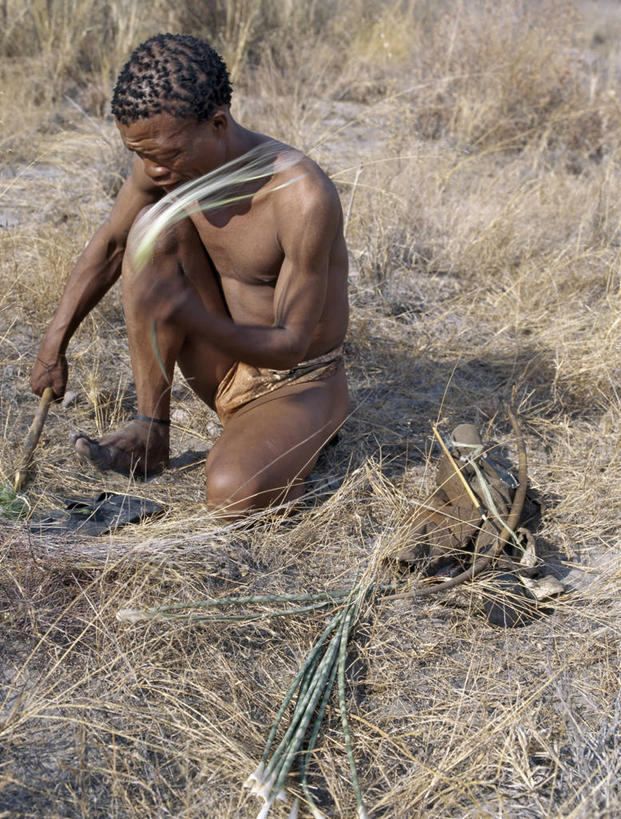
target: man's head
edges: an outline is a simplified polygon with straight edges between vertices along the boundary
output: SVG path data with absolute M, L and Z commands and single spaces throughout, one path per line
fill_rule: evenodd
M 189 35 L 159 34 L 147 40 L 135 49 L 119 75 L 112 99 L 112 113 L 119 122 L 125 125 L 165 112 L 178 119 L 193 119 L 200 123 L 211 119 L 217 109 L 230 104 L 231 90 L 227 69 L 221 57 L 205 42 Z

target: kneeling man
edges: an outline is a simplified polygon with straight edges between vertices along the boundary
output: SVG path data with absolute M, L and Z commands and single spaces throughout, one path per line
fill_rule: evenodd
M 123 428 L 95 440 L 80 433 L 74 437 L 77 453 L 101 468 L 148 474 L 168 463 L 170 387 L 176 362 L 195 393 L 219 414 L 224 430 L 206 461 L 206 499 L 209 506 L 229 516 L 297 497 L 322 448 L 347 416 L 348 397 L 341 348 L 347 326 L 347 257 L 340 204 L 334 185 L 310 159 L 301 155 L 295 165 L 288 161 L 292 148 L 238 125 L 229 112 L 231 89 L 225 64 L 207 43 L 187 35 L 157 35 L 137 47 L 119 76 L 111 107 L 124 144 L 135 154 L 132 171 L 119 192 L 109 217 L 94 235 L 71 274 L 55 314 L 41 344 L 31 378 L 32 389 L 39 396 L 47 385 L 61 398 L 68 380 L 65 352 L 76 327 L 122 274 L 122 296 L 138 404 L 136 417 Z M 137 218 L 168 192 L 245 155 L 260 153 L 263 147 L 275 153 L 274 172 L 266 178 L 247 182 L 239 200 L 212 210 L 197 209 L 161 234 L 146 266 L 138 271 L 129 252 Z

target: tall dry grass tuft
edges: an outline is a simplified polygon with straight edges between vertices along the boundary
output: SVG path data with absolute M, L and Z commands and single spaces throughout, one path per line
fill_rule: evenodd
M 618 110 L 615 102 L 602 86 L 600 77 L 583 63 L 584 53 L 579 50 L 580 20 L 571 4 L 547 0 L 541 4 L 481 2 L 457 5 L 439 21 L 415 59 L 416 78 L 425 84 L 413 106 L 417 129 L 426 138 L 436 138 L 446 131 L 461 144 L 481 149 L 516 149 L 530 143 L 549 146 L 560 143 L 566 149 L 589 153 L 600 152 L 605 125 L 611 116 L 618 120 Z
M 430 430 L 472 420 L 516 458 L 502 403 L 516 404 L 528 446 L 531 483 L 544 505 L 537 539 L 546 568 L 562 577 L 569 591 L 523 630 L 492 630 L 480 615 L 483 602 L 499 594 L 489 575 L 443 599 L 368 603 L 348 656 L 348 707 L 361 786 L 372 815 L 424 817 L 533 816 L 616 817 L 619 813 L 619 510 L 621 503 L 619 203 L 619 84 L 621 21 L 617 5 L 601 0 L 554 3 L 361 0 L 303 4 L 279 0 L 92 3 L 88 0 L 7 0 L 0 4 L 0 146 L 0 811 L 12 816 L 254 816 L 256 805 L 241 795 L 241 784 L 255 766 L 280 701 L 325 620 L 320 613 L 250 624 L 118 623 L 116 611 L 237 594 L 296 593 L 345 588 L 370 567 L 388 581 L 411 582 L 389 559 L 407 539 L 407 512 L 432 492 L 435 456 Z M 353 404 L 337 445 L 323 453 L 306 499 L 286 516 L 265 513 L 232 525 L 219 524 L 203 507 L 202 462 L 220 426 L 179 378 L 173 384 L 172 468 L 145 485 L 76 465 L 66 438 L 76 428 L 98 434 L 131 418 L 135 399 L 118 293 L 111 292 L 84 323 L 69 349 L 73 402 L 51 407 L 24 502 L 35 515 L 61 506 L 64 498 L 108 490 L 157 500 L 165 515 L 102 537 L 40 537 L 12 517 L 11 479 L 36 401 L 27 388 L 32 358 L 73 260 L 106 213 L 128 166 L 107 109 L 113 76 L 134 45 L 157 30 L 187 31 L 211 39 L 229 60 L 235 77 L 235 112 L 243 122 L 304 148 L 329 171 L 341 195 L 351 256 L 351 325 L 345 349 Z M 356 814 L 336 703 L 332 703 L 310 770 L 314 796 L 326 814 L 347 817 Z

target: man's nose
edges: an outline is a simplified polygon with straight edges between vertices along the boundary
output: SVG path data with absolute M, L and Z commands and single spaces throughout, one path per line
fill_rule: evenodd
M 170 175 L 170 170 L 166 167 L 147 159 L 143 159 L 145 173 L 153 180 L 156 181 L 162 179 Z

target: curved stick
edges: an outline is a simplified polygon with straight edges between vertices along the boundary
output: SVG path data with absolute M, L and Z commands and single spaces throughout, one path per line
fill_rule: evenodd
M 423 587 L 417 586 L 409 592 L 387 596 L 384 600 L 408 599 L 415 596 L 425 596 L 446 591 L 474 578 L 488 567 L 491 562 L 501 554 L 511 532 L 516 527 L 522 513 L 528 485 L 527 456 L 524 440 L 516 417 L 511 407 L 507 407 L 507 413 L 511 422 L 515 436 L 518 455 L 518 484 L 506 524 L 498 536 L 497 543 L 489 553 L 480 557 L 466 570 L 452 578 L 436 585 Z M 477 543 L 483 531 L 482 528 L 477 537 Z
M 15 475 L 14 484 L 15 492 L 19 492 L 23 487 L 27 481 L 29 468 L 34 450 L 37 444 L 47 416 L 50 404 L 55 396 L 52 387 L 46 387 L 41 397 L 38 408 L 28 432 L 24 446 L 21 461 Z

